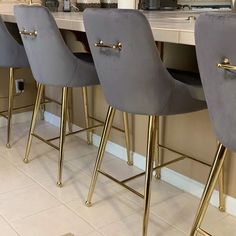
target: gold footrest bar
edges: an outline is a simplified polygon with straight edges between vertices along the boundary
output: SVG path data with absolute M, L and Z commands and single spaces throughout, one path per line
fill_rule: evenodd
M 186 158 L 190 159 L 197 162 L 207 166 L 210 167 L 211 167 L 211 164 L 205 163 L 207 162 L 202 161 L 190 156 L 180 152 L 173 149 L 160 144 L 158 144 L 158 147 L 165 149 L 172 152 L 180 155 L 185 157 Z
M 36 134 L 30 134 L 33 136 L 43 142 L 47 144 L 55 149 L 59 151 L 60 150 L 59 147 L 53 144 L 47 140 L 46 140 L 40 136 Z
M 177 158 L 173 160 L 157 166 L 158 167 L 153 168 L 153 172 L 154 171 L 161 168 L 177 162 L 185 159 L 186 158 L 182 156 L 182 157 Z M 145 175 L 146 172 L 145 171 L 143 172 L 138 174 L 134 176 L 128 178 L 121 181 L 123 183 L 125 183 L 132 180 L 142 176 Z
M 47 102 L 52 102 L 56 104 L 61 105 L 61 103 L 53 99 L 46 97 L 44 98 L 47 100 L 49 101 Z M 43 104 L 42 102 L 41 104 Z
M 13 111 L 21 110 L 31 107 L 32 107 L 36 104 L 30 104 L 28 105 L 23 106 L 19 107 L 13 108 Z M 0 116 L 2 116 L 6 118 L 9 118 L 3 113 L 8 113 L 8 110 L 3 110 L 5 111 L 0 111 Z M 50 103 L 52 101 L 45 101 L 40 104 L 43 105 Z
M 140 197 L 144 199 L 144 195 L 140 193 L 132 188 L 126 185 L 121 181 L 118 180 L 112 176 L 105 172 L 101 170 L 98 170 L 99 173 L 105 176 L 115 182 L 122 186 L 133 193 Z
M 0 117 L 1 116 L 5 118 L 8 119 L 8 116 L 4 114 L 0 113 Z
M 104 121 L 103 121 L 91 116 L 89 116 L 89 119 L 91 119 L 97 122 L 104 124 Z M 116 130 L 124 133 L 126 131 L 122 129 L 114 126 L 111 127 Z
M 200 228 L 198 228 L 197 231 L 198 232 L 203 235 L 206 236 L 213 236 L 204 230 Z
M 103 175 L 107 177 L 117 183 L 129 190 L 137 195 L 142 198 L 144 198 L 144 195 L 142 194 L 130 187 L 125 184 L 127 182 L 142 176 L 146 173 L 144 172 L 140 173 L 134 176 L 128 178 L 121 181 L 118 180 L 112 176 L 101 170 L 98 171 L 98 172 Z M 153 169 L 154 172 L 155 170 L 166 166 L 174 163 L 185 159 L 185 158 L 183 155 L 182 157 L 175 159 L 171 161 L 165 163 L 154 168 Z
M 26 105 L 21 107 L 13 108 L 13 111 L 18 110 L 25 109 L 31 107 L 35 106 L 33 105 L 35 104 L 29 104 L 31 105 Z M 7 113 L 9 111 L 7 110 L 3 110 L 5 111 L 1 111 L 0 113 L 1 117 L 3 113 Z
M 97 128 L 101 127 L 104 125 L 102 124 L 98 124 L 100 125 L 91 126 L 93 127 L 86 128 L 72 132 L 66 134 L 66 136 L 68 136 L 83 132 L 96 129 Z M 47 139 L 48 142 L 56 140 L 60 138 L 60 136 L 55 137 L 50 139 Z

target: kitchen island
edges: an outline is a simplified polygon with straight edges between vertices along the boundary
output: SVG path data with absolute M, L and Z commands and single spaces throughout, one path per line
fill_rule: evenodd
M 194 36 L 194 29 L 195 19 L 199 16 L 200 12 L 192 11 L 142 11 L 147 18 L 151 26 L 154 38 L 156 41 L 173 43 L 191 45 L 195 45 Z M 67 13 L 63 12 L 57 12 L 53 14 L 57 24 L 60 29 L 85 32 L 83 22 L 83 12 L 71 12 Z M 15 21 L 14 15 L 12 10 L 8 10 L 0 9 L 0 14 L 4 21 L 14 23 Z

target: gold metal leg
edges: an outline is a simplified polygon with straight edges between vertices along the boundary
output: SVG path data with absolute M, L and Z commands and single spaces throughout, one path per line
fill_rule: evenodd
M 156 150 L 155 157 L 155 166 L 159 166 L 163 163 L 161 163 L 160 151 L 159 144 L 160 128 L 160 124 L 159 120 L 160 121 L 159 117 L 157 117 L 157 126 L 156 143 L 155 152 Z M 161 179 L 161 168 L 159 168 L 156 170 L 155 177 L 157 179 Z
M 124 126 L 125 134 L 126 147 L 127 153 L 127 164 L 131 166 L 132 164 L 133 166 L 133 158 L 131 152 L 130 138 L 129 125 L 128 117 L 128 113 L 124 112 L 123 113 Z
M 226 147 L 225 147 L 221 144 L 219 144 L 218 147 L 216 154 L 215 159 L 210 172 L 209 177 L 204 190 L 200 203 L 196 217 L 191 231 L 190 236 L 195 236 L 200 229 L 201 231 L 200 227 L 204 217 L 209 204 L 210 199 L 215 186 L 222 168 L 226 155 L 227 151 Z
M 40 105 L 40 114 L 41 120 L 44 120 L 45 119 L 44 114 L 44 113 L 46 109 L 45 108 L 45 103 L 44 105 L 45 99 L 45 90 L 44 88 L 42 97 L 41 102 L 44 104 Z
M 32 117 L 30 129 L 27 144 L 26 151 L 24 161 L 26 163 L 28 163 L 28 159 L 31 145 L 33 136 L 32 134 L 34 133 L 36 123 L 37 115 L 40 105 L 44 88 L 44 85 L 40 84 L 39 83 L 38 88 L 37 95 L 33 112 Z
M 148 133 L 147 148 L 146 167 L 145 183 L 144 200 L 144 209 L 143 228 L 143 236 L 147 236 L 148 228 L 149 212 L 150 208 L 151 190 L 151 185 L 153 172 L 153 168 L 155 152 L 156 141 L 157 123 L 157 117 L 155 116 L 150 116 L 149 118 Z
M 10 68 L 9 73 L 9 85 L 8 102 L 8 116 L 7 123 L 8 121 L 7 128 L 7 141 L 6 146 L 7 148 L 11 148 L 11 143 L 10 145 L 11 137 L 11 126 L 12 118 L 13 102 L 13 97 L 14 79 L 14 68 Z
M 58 180 L 57 184 L 60 188 L 62 185 L 62 170 L 63 166 L 64 148 L 64 144 L 66 133 L 66 123 L 67 119 L 66 117 L 67 113 L 68 99 L 68 88 L 66 87 L 63 88 L 62 96 L 62 100 L 61 115 L 60 128 L 60 132 L 59 149 L 60 154 L 59 161 L 58 176 Z
M 223 164 L 220 172 L 219 181 L 218 179 L 219 183 L 219 209 L 221 212 L 225 212 L 225 196 L 224 191 L 225 193 L 224 186 L 224 164 Z
M 101 166 L 102 161 L 104 154 L 107 142 L 109 136 L 113 121 L 115 113 L 116 110 L 113 107 L 109 106 L 105 122 L 101 139 L 99 147 L 96 161 L 95 165 L 91 182 L 87 199 L 86 203 L 86 206 L 90 207 L 91 205 L 92 196 L 94 191 L 98 175 L 98 172 Z
M 70 134 L 72 131 L 72 121 L 70 111 L 69 106 L 67 106 L 67 124 L 69 132 Z
M 83 87 L 82 90 L 83 100 L 84 110 L 85 118 L 85 122 L 86 128 L 89 128 L 90 124 L 89 123 L 89 116 L 88 101 L 88 92 L 87 87 Z M 87 143 L 90 144 L 92 143 L 92 133 L 91 131 L 87 131 Z

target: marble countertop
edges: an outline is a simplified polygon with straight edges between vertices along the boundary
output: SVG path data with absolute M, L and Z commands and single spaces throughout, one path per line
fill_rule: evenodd
M 149 22 L 155 39 L 157 41 L 176 43 L 180 44 L 195 45 L 194 34 L 194 30 L 195 20 L 191 17 L 198 17 L 201 12 L 187 11 L 143 11 Z M 53 14 L 57 24 L 60 29 L 64 29 L 78 31 L 85 31 L 83 23 L 83 13 L 79 12 L 71 12 L 67 13 L 63 12 L 57 12 Z M 7 11 L 0 8 L 0 14 L 4 21 L 11 22 L 15 22 L 13 11 L 8 9 Z M 191 19 L 189 20 L 189 16 Z

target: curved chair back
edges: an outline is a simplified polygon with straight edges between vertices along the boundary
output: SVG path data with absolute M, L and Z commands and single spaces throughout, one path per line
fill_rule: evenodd
M 78 70 L 78 60 L 72 53 L 66 45 L 64 41 L 53 17 L 46 7 L 39 6 L 16 5 L 14 9 L 15 15 L 19 30 L 23 32 L 22 38 L 34 77 L 38 83 L 59 86 L 66 87 L 70 87 L 73 80 L 79 75 Z
M 28 61 L 23 46 L 18 43 L 9 32 L 6 26 L 1 17 L 0 18 L 0 67 L 24 67 L 28 65 Z
M 236 15 L 228 13 L 226 14 L 212 14 L 208 13 L 200 16 L 196 22 L 195 33 L 197 56 L 203 87 L 211 119 L 213 123 L 214 129 L 218 138 L 221 143 L 232 150 L 236 151 L 236 70 L 226 70 L 217 67 L 218 63 L 222 63 L 227 57 L 230 63 L 236 65 L 236 32 L 235 28 L 236 22 Z
M 99 9 L 87 9 L 84 13 L 84 22 L 87 35 L 91 50 L 100 81 L 106 98 L 110 105 L 120 110 L 138 114 L 158 114 L 162 112 L 171 95 L 171 91 L 174 86 L 173 79 L 163 65 L 157 50 L 149 23 L 145 17 L 141 12 L 135 10 Z M 107 48 L 103 46 L 114 46 L 114 48 Z M 95 44 L 100 42 L 96 48 Z M 119 42 L 121 44 L 119 49 Z

